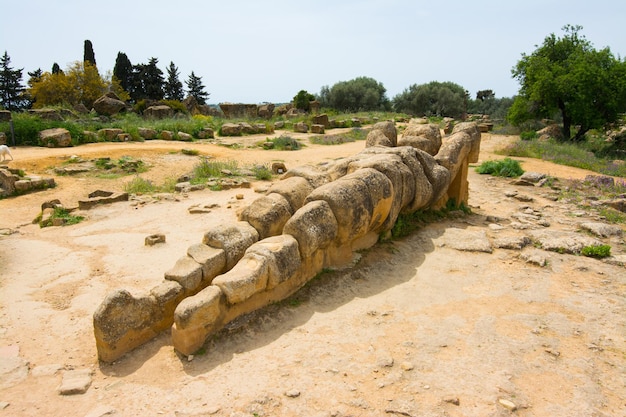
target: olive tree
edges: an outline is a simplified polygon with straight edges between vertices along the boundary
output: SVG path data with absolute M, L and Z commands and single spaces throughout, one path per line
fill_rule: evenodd
M 566 140 L 583 141 L 585 133 L 591 129 L 599 128 L 618 119 L 619 113 L 626 110 L 626 62 L 615 58 L 608 47 L 597 51 L 586 38 L 579 34 L 583 27 L 567 25 L 563 28 L 564 34 L 561 38 L 550 33 L 531 55 L 523 54 L 521 59 L 512 70 L 512 75 L 520 84 L 520 89 L 508 116 L 512 124 L 520 124 L 528 119 L 561 116 L 563 136 Z
M 423 116 L 429 116 L 462 118 L 466 111 L 466 107 L 468 98 L 468 92 L 461 86 L 452 82 L 440 82 L 434 81 L 429 83 L 420 85 L 412 85 L 393 98 L 393 107 L 396 112 L 406 113 Z

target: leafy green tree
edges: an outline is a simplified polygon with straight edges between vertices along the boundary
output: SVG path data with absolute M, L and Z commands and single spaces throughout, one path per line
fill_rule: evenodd
M 335 84 L 330 88 L 326 86 L 322 87 L 318 98 L 322 106 L 329 107 L 342 111 L 390 110 L 391 104 L 386 95 L 386 90 L 382 83 L 368 77 L 358 77 L 352 80 L 340 82 Z
M 18 110 L 23 108 L 27 105 L 27 101 L 23 94 L 25 88 L 21 82 L 23 69 L 13 69 L 10 65 L 11 60 L 6 50 L 0 61 L 0 106 L 1 106 L 8 110 Z
M 393 106 L 395 111 L 405 113 L 423 116 L 429 116 L 463 118 L 465 113 L 468 99 L 468 92 L 460 85 L 450 82 L 440 82 L 434 81 L 429 83 L 420 85 L 413 84 L 407 89 L 393 98 Z
M 491 98 L 495 98 L 495 93 L 491 90 L 479 90 L 476 95 L 476 99 L 482 101 L 484 101 Z
M 583 141 L 585 133 L 591 129 L 599 128 L 618 119 L 619 113 L 626 111 L 626 62 L 615 58 L 608 47 L 597 51 L 586 38 L 579 34 L 583 27 L 567 25 L 563 28 L 564 36 L 558 37 L 553 34 L 546 37 L 542 45 L 529 55 L 522 54 L 522 58 L 512 70 L 512 74 L 520 83 L 519 93 L 509 113 L 509 120 L 514 124 L 519 124 L 532 118 L 553 117 L 559 114 L 563 125 L 563 135 L 566 140 Z M 578 127 L 572 137 L 572 130 L 574 126 Z
M 96 67 L 96 61 L 92 43 L 90 40 L 85 40 L 84 43 L 84 57 L 83 61 L 88 63 L 95 67 Z
M 295 108 L 305 111 L 309 111 L 310 107 L 310 102 L 315 100 L 315 95 L 311 94 L 305 90 L 300 90 L 293 99 L 293 104 Z
M 68 105 L 73 106 L 77 104 L 84 104 L 88 109 L 92 107 L 95 100 L 110 89 L 111 83 L 100 76 L 96 67 L 86 62 L 79 62 L 77 61 L 68 68 L 66 72 L 61 71 L 55 74 L 51 73 L 44 73 L 38 81 L 34 82 L 28 92 L 34 101 L 34 106 L 39 108 L 51 105 Z
M 117 81 L 123 90 L 130 93 L 133 85 L 133 66 L 131 62 L 125 53 L 119 52 L 118 53 L 113 71 L 113 76 Z
M 194 97 L 198 103 L 198 104 L 202 105 L 206 104 L 206 102 L 210 94 L 205 91 L 205 87 L 202 83 L 201 77 L 196 76 L 193 71 L 192 71 L 187 80 L 186 84 L 188 91 L 189 96 Z
M 179 79 L 179 73 L 178 68 L 171 62 L 167 69 L 168 77 L 165 83 L 164 88 L 164 97 L 169 100 L 175 100 L 182 101 L 184 97 L 183 85 Z

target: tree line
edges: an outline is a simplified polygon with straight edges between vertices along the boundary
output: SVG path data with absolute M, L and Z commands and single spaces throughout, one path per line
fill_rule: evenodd
M 34 107 L 38 108 L 55 105 L 84 105 L 89 110 L 97 98 L 108 92 L 114 92 L 120 99 L 132 103 L 137 103 L 143 100 L 171 100 L 182 101 L 186 95 L 195 98 L 198 104 L 205 104 L 210 94 L 206 92 L 202 79 L 192 71 L 185 82 L 187 89 L 183 89 L 179 70 L 172 61 L 167 69 L 167 79 L 158 67 L 158 59 L 153 57 L 146 64 L 140 63 L 133 65 L 125 53 L 119 51 L 112 74 L 102 74 L 98 71 L 95 55 L 91 41 L 85 39 L 83 61 L 76 61 L 63 71 L 57 63 L 52 64 L 51 71 L 44 72 L 40 68 L 28 74 L 27 86 L 22 85 L 23 69 L 15 69 L 10 65 L 11 60 L 6 50 L 0 60 L 0 104 L 4 109 L 16 111 Z
M 393 111 L 412 115 L 460 118 L 467 113 L 489 114 L 493 119 L 504 119 L 516 126 L 522 126 L 529 121 L 547 118 L 561 122 L 564 140 L 580 141 L 590 129 L 602 128 L 617 121 L 626 110 L 626 61 L 613 55 L 608 47 L 598 50 L 581 34 L 582 27 L 566 25 L 562 37 L 551 34 L 530 55 L 524 54 L 511 71 L 512 77 L 518 80 L 520 87 L 518 94 L 511 98 L 496 98 L 494 91 L 488 89 L 477 91 L 474 99 L 464 87 L 454 83 L 434 81 L 422 85 L 413 84 L 390 100 L 383 84 L 369 77 L 360 77 L 321 88 L 319 93 L 314 95 L 304 90 L 299 91 L 293 99 L 293 103 L 298 109 L 308 110 L 311 100 L 317 100 L 322 107 L 343 112 L 360 111 Z M 167 78 L 158 67 L 158 58 L 152 58 L 145 64 L 132 64 L 125 53 L 119 52 L 112 75 L 101 76 L 98 71 L 91 41 L 85 41 L 84 61 L 74 63 L 64 73 L 55 62 L 51 72 L 43 72 L 39 69 L 29 74 L 28 89 L 21 84 L 22 70 L 12 69 L 7 51 L 0 60 L 0 105 L 6 109 L 13 110 L 57 104 L 83 104 L 88 108 L 98 96 L 107 91 L 114 91 L 123 100 L 135 103 L 145 100 L 182 100 L 185 94 L 177 67 L 171 62 L 167 69 Z M 194 97 L 202 105 L 209 98 L 201 79 L 192 71 L 185 83 L 188 95 Z

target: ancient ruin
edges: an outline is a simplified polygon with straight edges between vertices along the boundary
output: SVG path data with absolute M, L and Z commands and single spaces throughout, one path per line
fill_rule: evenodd
M 244 209 L 236 222 L 205 231 L 201 242 L 191 246 L 169 271 L 165 272 L 163 281 L 145 294 L 132 294 L 123 288 L 109 293 L 94 314 L 94 330 L 99 360 L 111 362 L 170 328 L 174 348 L 183 355 L 191 355 L 204 345 L 206 339 L 237 317 L 291 295 L 322 270 L 350 264 L 356 251 L 373 246 L 383 236 L 388 234 L 401 214 L 429 208 L 441 208 L 451 200 L 458 204 L 468 202 L 467 164 L 477 161 L 481 135 L 476 123 L 459 123 L 448 137 L 442 138 L 438 127 L 413 121 L 399 139 L 394 122 L 380 122 L 375 125 L 366 140 L 366 148 L 356 155 L 321 165 L 296 167 L 288 170 L 267 192 Z

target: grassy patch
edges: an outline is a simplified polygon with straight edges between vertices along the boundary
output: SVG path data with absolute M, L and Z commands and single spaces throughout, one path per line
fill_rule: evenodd
M 394 239 L 404 238 L 425 225 L 439 221 L 450 216 L 451 213 L 457 211 L 461 211 L 466 214 L 471 214 L 471 209 L 463 204 L 457 205 L 455 201 L 451 198 L 443 209 L 435 210 L 419 210 L 415 212 L 407 214 L 400 214 L 391 231 L 391 238 Z
M 192 177 L 195 179 L 200 179 L 205 180 L 211 178 L 220 178 L 229 175 L 238 175 L 238 162 L 233 160 L 224 161 L 204 159 L 193 167 Z
M 63 226 L 77 224 L 84 220 L 84 216 L 80 216 L 72 215 L 67 209 L 60 207 L 56 207 L 49 217 L 43 219 L 43 213 L 40 214 L 35 220 L 41 228 L 53 226 L 55 222 L 55 219 L 60 219 L 63 221 L 61 223 Z
M 271 180 L 272 178 L 272 172 L 267 166 L 263 165 L 257 165 L 252 168 L 252 172 L 254 173 L 256 179 L 259 180 Z
M 280 137 L 269 139 L 273 144 L 273 149 L 278 150 L 298 150 L 302 148 L 301 144 L 298 140 L 287 135 L 281 135 Z
M 610 251 L 611 253 L 611 247 L 608 245 L 593 245 L 591 246 L 587 246 L 582 249 L 581 253 L 583 256 L 595 258 L 600 259 L 605 258 L 611 256 Z
M 199 155 L 199 151 L 194 149 L 181 149 L 181 153 L 185 155 L 192 156 L 197 156 Z
M 124 191 L 130 194 L 150 194 L 160 192 L 173 192 L 175 188 L 176 180 L 177 179 L 171 178 L 166 179 L 163 184 L 159 185 L 155 185 L 150 181 L 142 178 L 136 175 L 132 180 L 124 184 Z
M 594 142 L 580 144 L 558 142 L 554 140 L 543 141 L 533 139 L 529 140 L 521 140 L 498 152 L 505 155 L 517 157 L 526 157 L 546 160 L 557 164 L 575 167 L 589 170 L 607 175 L 621 177 L 626 177 L 626 164 L 613 158 L 603 158 L 596 156 L 596 153 L 601 154 L 602 150 L 598 149 Z
M 504 160 L 494 161 L 487 161 L 483 162 L 480 166 L 476 168 L 476 172 L 483 174 L 488 174 L 493 176 L 508 177 L 517 177 L 523 174 L 524 172 L 520 165 L 518 161 L 513 160 L 509 158 L 505 158 Z
M 354 142 L 360 140 L 365 140 L 369 131 L 368 129 L 354 128 L 349 131 L 345 133 L 339 134 L 332 134 L 313 136 L 308 140 L 313 144 L 326 145 L 335 145 L 350 142 Z

